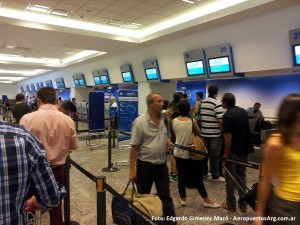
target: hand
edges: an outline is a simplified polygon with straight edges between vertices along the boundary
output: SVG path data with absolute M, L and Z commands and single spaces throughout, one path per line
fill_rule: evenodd
M 39 208 L 39 206 L 36 201 L 36 197 L 34 196 L 31 197 L 31 198 L 26 201 L 26 204 L 29 206 Z
M 135 182 L 136 178 L 136 171 L 134 170 L 132 171 L 131 169 L 129 176 L 129 178 L 131 182 Z

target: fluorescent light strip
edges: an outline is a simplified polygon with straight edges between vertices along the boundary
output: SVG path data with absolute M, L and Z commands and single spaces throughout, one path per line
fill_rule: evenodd
M 181 1 L 189 3 L 194 4 L 195 2 L 187 0 L 183 0 Z
M 202 6 L 190 11 L 186 14 L 183 14 L 172 19 L 167 20 L 158 24 L 151 26 L 142 30 L 141 33 L 142 33 L 141 37 L 145 37 L 146 36 L 157 32 L 177 25 L 182 23 L 187 22 L 192 20 L 218 11 L 232 6 L 246 1 L 248 0 L 220 0 Z
M 244 2 L 248 0 L 217 0 L 219 1 L 209 2 L 205 5 L 205 3 L 200 5 L 193 10 L 181 15 L 150 27 L 137 30 L 130 30 L 122 28 L 114 27 L 108 25 L 104 25 L 65 18 L 55 17 L 47 15 L 25 11 L 26 12 L 0 7 L 0 16 L 39 23 L 40 24 L 46 24 L 77 29 L 82 30 L 92 31 L 102 33 L 112 34 L 119 35 L 125 37 L 138 38 L 142 38 L 146 36 L 168 28 L 181 24 L 186 22 L 218 11 L 232 6 Z
M 1 75 L 0 80 L 1 81 L 8 81 L 6 80 L 11 81 L 19 81 L 25 78 L 26 77 L 2 77 Z
M 4 61 L 19 62 L 37 63 L 43 64 L 47 63 L 60 64 L 60 60 L 58 59 L 49 59 L 45 60 L 45 59 L 32 58 L 18 57 L 6 55 L 0 55 L 0 61 Z

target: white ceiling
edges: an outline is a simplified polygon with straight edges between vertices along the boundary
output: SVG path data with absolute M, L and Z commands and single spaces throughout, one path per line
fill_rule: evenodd
M 181 0 L 30 0 L 1 0 L 0 12 L 0 83 L 9 80 L 3 77 L 27 77 L 16 72 L 20 70 L 32 70 L 37 69 L 60 70 L 67 66 L 87 60 L 96 60 L 157 43 L 167 39 L 171 39 L 235 21 L 244 19 L 294 4 L 299 4 L 300 0 L 199 0 L 194 0 L 195 4 L 186 3 Z M 71 14 L 67 19 L 59 16 L 30 12 L 24 9 L 30 5 L 41 5 L 57 10 L 69 10 Z M 86 50 L 92 50 L 91 55 L 70 63 L 61 63 L 67 58 Z M 31 58 L 39 59 L 50 58 L 60 59 L 58 65 L 36 62 L 26 62 Z M 130 29 L 109 25 L 110 21 L 123 25 L 134 23 L 143 25 L 137 29 Z M 241 1 L 239 4 L 216 11 L 218 7 L 225 3 L 231 3 Z M 17 55 L 16 60 L 12 62 L 8 61 L 13 55 Z M 173 20 L 181 15 L 181 23 Z M 46 22 L 47 18 L 53 18 L 56 22 Z M 2 54 L 8 55 L 8 59 L 1 59 Z M 23 62 L 18 61 L 19 57 L 23 59 Z M 207 8 L 211 5 L 213 9 Z

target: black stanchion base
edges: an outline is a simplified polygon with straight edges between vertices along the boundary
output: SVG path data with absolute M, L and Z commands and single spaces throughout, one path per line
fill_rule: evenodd
M 81 224 L 75 221 L 70 221 L 70 223 L 66 223 L 65 221 L 64 225 L 79 225 Z
M 102 171 L 105 172 L 115 172 L 119 169 L 115 167 L 105 167 L 107 168 L 103 168 Z

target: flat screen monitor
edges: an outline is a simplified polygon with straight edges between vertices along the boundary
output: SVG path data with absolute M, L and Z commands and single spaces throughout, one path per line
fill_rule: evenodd
M 294 65 L 296 66 L 300 66 L 300 45 L 295 45 L 294 48 Z
M 39 81 L 39 86 L 40 88 L 44 87 L 44 84 L 42 80 L 40 83 Z
M 189 76 L 204 75 L 205 73 L 203 64 L 203 60 L 196 60 L 198 61 L 194 61 L 186 62 L 187 75 Z
M 79 81 L 79 85 L 82 86 L 86 86 L 85 79 L 84 78 L 80 78 Z
M 62 89 L 66 88 L 65 87 L 64 82 L 62 81 L 58 82 L 56 82 L 57 86 L 57 88 Z
M 230 64 L 229 61 L 229 57 L 227 56 L 222 57 L 212 58 L 208 59 L 209 65 L 210 74 L 224 73 L 228 73 L 231 72 Z
M 53 85 L 52 80 L 49 80 L 45 82 L 46 86 L 46 87 L 50 87 L 53 88 Z
M 75 87 L 79 87 L 80 86 L 79 81 L 78 79 L 75 79 L 74 82 Z
M 100 85 L 101 84 L 100 77 L 99 76 L 95 76 L 93 77 L 95 85 Z
M 158 72 L 156 68 L 147 68 L 149 69 L 145 69 L 146 77 L 147 80 L 157 80 L 159 79 Z
M 126 72 L 122 72 L 122 76 L 123 82 L 133 82 L 133 80 L 132 75 L 130 71 Z
M 36 91 L 36 88 L 34 84 L 30 84 L 30 87 L 32 91 Z
M 101 75 L 100 80 L 101 78 L 101 84 L 108 84 L 108 77 L 105 75 Z

